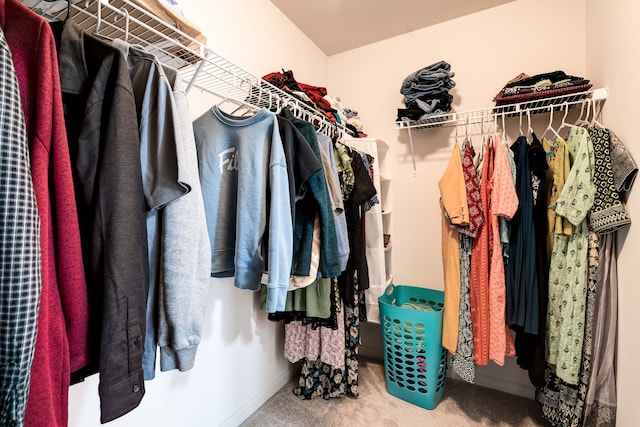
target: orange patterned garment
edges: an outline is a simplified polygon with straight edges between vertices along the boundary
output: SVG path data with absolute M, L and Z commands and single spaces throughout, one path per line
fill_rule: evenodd
M 483 225 L 473 243 L 472 252 L 470 288 L 470 299 L 473 335 L 474 339 L 474 359 L 478 365 L 487 365 L 489 356 L 489 282 L 490 252 L 492 237 L 492 222 L 490 222 L 492 182 L 494 154 L 494 147 L 488 143 L 484 148 L 484 162 L 482 167 L 480 193 L 483 210 Z
M 492 238 L 489 285 L 489 358 L 499 365 L 504 365 L 504 355 L 515 355 L 515 350 L 510 329 L 506 326 L 505 313 L 506 289 L 504 265 L 498 220 L 499 215 L 510 220 L 516 212 L 518 207 L 518 200 L 512 175 L 507 157 L 509 155 L 504 144 L 496 137 L 493 144 L 495 152 L 493 166 L 491 202 L 491 210 L 490 214 Z

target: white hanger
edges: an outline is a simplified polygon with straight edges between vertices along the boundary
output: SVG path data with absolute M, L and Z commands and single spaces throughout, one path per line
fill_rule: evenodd
M 588 120 L 592 100 L 591 98 L 587 98 L 585 102 L 582 105 L 586 104 L 586 113 L 584 119 L 582 118 L 583 110 L 581 107 L 581 112 L 580 116 L 576 122 L 575 121 L 574 126 L 580 127 L 584 126 L 588 126 L 590 123 Z
M 563 103 L 565 110 L 561 123 L 556 132 L 557 133 L 561 132 L 559 131 L 566 127 L 571 127 L 572 125 L 566 122 L 567 114 L 568 116 L 569 107 L 568 102 Z
M 519 136 L 523 136 L 524 135 L 522 129 L 522 123 L 523 113 L 524 112 L 520 111 L 519 120 Z
M 481 114 L 481 140 L 484 140 L 486 136 L 490 135 L 490 122 L 488 122 L 487 118 L 488 118 L 486 114 L 483 111 Z
M 458 133 L 459 123 L 460 122 L 456 121 L 455 128 L 454 139 L 455 137 L 454 142 L 458 142 Z
M 505 119 L 505 115 L 503 112 L 501 117 L 502 121 L 502 139 L 505 143 L 506 144 L 507 139 L 506 130 Z
M 601 116 L 602 114 L 603 104 L 601 104 L 601 108 L 598 110 L 596 110 L 595 100 L 594 102 L 594 113 L 591 121 L 591 125 L 594 126 L 598 126 L 602 128 L 604 128 L 604 126 L 597 120 L 597 116 Z
M 125 27 L 124 42 L 128 42 L 129 35 L 130 21 L 130 17 L 128 11 L 122 7 L 121 11 L 125 16 Z M 71 2 L 71 0 L 68 1 Z
M 469 139 L 469 130 L 470 120 L 469 116 L 467 116 L 465 128 L 465 141 L 468 141 Z
M 533 136 L 534 132 L 533 127 L 532 129 L 531 114 L 530 110 L 527 110 L 528 129 L 528 133 L 529 133 L 528 137 L 530 138 Z
M 584 108 L 585 102 L 582 102 L 581 105 L 580 114 L 578 118 L 575 123 L 576 124 L 581 121 L 584 113 Z
M 553 128 L 554 107 L 553 106 L 550 108 L 549 117 L 549 123 L 547 127 L 544 131 L 540 138 L 542 138 L 546 135 L 548 131 L 552 131 L 556 138 L 560 139 L 561 138 L 557 131 Z
M 98 0 L 97 4 L 96 15 L 97 19 L 96 21 L 96 25 L 93 32 L 94 34 L 98 34 L 102 23 L 102 0 Z M 87 8 L 89 2 L 87 0 Z

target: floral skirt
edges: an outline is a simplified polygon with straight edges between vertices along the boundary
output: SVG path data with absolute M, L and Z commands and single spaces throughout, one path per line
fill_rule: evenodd
M 358 356 L 358 347 L 360 343 L 360 322 L 366 320 L 366 315 L 364 309 L 364 291 L 356 291 L 354 298 L 354 305 L 345 304 L 343 312 L 345 325 L 345 369 L 338 369 L 319 360 L 312 361 L 304 358 L 298 387 L 294 388 L 293 393 L 301 399 L 312 399 L 318 397 L 326 399 L 337 397 L 358 397 L 358 371 L 359 367 Z

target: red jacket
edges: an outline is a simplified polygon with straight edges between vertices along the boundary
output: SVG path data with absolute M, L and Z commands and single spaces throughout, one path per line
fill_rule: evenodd
M 68 393 L 70 373 L 86 365 L 88 361 L 88 303 L 73 182 L 62 105 L 55 41 L 48 23 L 16 0 L 0 0 L 0 25 L 4 30 L 18 78 L 30 149 L 33 181 L 41 223 L 42 277 L 42 292 L 38 323 L 38 332 L 25 420 L 26 426 L 66 426 L 68 418 Z

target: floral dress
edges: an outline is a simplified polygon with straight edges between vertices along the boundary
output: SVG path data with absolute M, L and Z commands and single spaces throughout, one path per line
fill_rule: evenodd
M 595 188 L 593 182 L 592 165 L 594 164 L 592 143 L 586 128 L 572 128 L 567 142 L 570 150 L 574 155 L 574 161 L 568 179 L 556 204 L 551 206 L 556 213 L 566 218 L 575 226 L 571 236 L 556 235 L 553 248 L 549 273 L 549 294 L 547 332 L 547 362 L 555 368 L 555 374 L 564 381 L 570 384 L 576 384 L 578 380 L 584 335 L 587 284 L 588 274 L 588 229 L 587 214 L 594 202 Z

